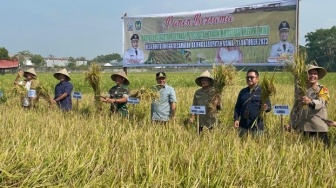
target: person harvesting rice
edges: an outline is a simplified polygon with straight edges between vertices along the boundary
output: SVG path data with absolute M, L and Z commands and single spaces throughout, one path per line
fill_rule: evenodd
M 60 109 L 66 111 L 68 111 L 72 109 L 72 106 L 71 93 L 73 89 L 73 85 L 69 82 L 71 79 L 66 69 L 62 69 L 54 74 L 54 77 L 60 81 L 55 87 L 55 96 L 53 100 L 51 101 L 53 104 L 57 104 Z
M 202 87 L 196 91 L 194 95 L 192 105 L 195 106 L 205 106 L 206 112 L 206 114 L 199 114 L 199 132 L 203 131 L 204 126 L 205 127 L 210 130 L 214 127 L 213 126 L 217 123 L 217 113 L 221 108 L 221 104 L 220 97 L 216 98 L 213 100 L 216 94 L 217 94 L 215 89 L 214 86 L 214 80 L 212 76 L 208 70 L 204 71 L 200 76 L 195 79 L 195 83 L 199 86 Z M 195 120 L 195 114 L 192 114 L 191 118 L 189 120 L 190 123 L 193 123 Z M 212 105 L 213 106 L 217 109 L 215 110 L 211 110 Z
M 119 114 L 123 117 L 127 117 L 128 115 L 127 100 L 129 96 L 130 92 L 128 86 L 130 83 L 125 72 L 121 71 L 119 72 L 111 75 L 111 79 L 117 84 L 114 86 L 108 91 L 109 95 L 110 96 L 106 97 L 101 96 L 101 101 L 108 103 L 111 103 L 111 109 L 110 107 L 111 114 Z
M 37 101 L 36 91 L 36 87 L 37 89 L 39 83 L 37 79 L 37 75 L 34 68 L 30 68 L 24 71 L 19 71 L 14 82 L 15 87 L 17 87 L 15 91 L 21 95 L 22 106 L 26 108 L 34 106 L 36 101 Z M 25 79 L 20 81 L 20 78 L 23 76 Z
M 328 136 L 329 125 L 333 127 L 333 122 L 328 122 L 327 120 L 328 116 L 327 111 L 327 105 L 329 101 L 329 90 L 324 86 L 319 83 L 319 81 L 326 76 L 327 72 L 324 68 L 314 65 L 307 65 L 306 70 L 305 79 L 307 80 L 306 85 L 305 92 L 303 92 L 299 89 L 295 90 L 296 97 L 295 100 L 296 108 L 292 110 L 291 119 L 291 127 L 308 137 L 317 137 L 321 139 L 326 146 L 330 146 L 330 142 Z
M 254 69 L 248 69 L 246 76 L 246 82 L 248 86 L 244 88 L 240 91 L 235 105 L 234 112 L 234 127 L 239 128 L 239 136 L 242 137 L 246 135 L 250 132 L 254 135 L 259 135 L 263 133 L 264 127 L 264 123 L 260 111 L 264 111 L 267 112 L 271 111 L 271 103 L 269 99 L 266 99 L 265 103 L 263 103 L 262 96 L 262 87 L 258 84 L 259 80 L 259 72 Z

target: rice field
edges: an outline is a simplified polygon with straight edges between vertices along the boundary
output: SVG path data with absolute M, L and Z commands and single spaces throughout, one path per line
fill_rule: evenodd
M 177 105 L 176 120 L 164 126 L 152 124 L 150 120 L 150 101 L 143 100 L 137 105 L 128 105 L 130 113 L 129 119 L 122 119 L 118 117 L 110 117 L 108 112 L 109 106 L 103 103 L 103 110 L 95 110 L 94 93 L 88 82 L 84 82 L 84 74 L 70 74 L 75 91 L 82 92 L 84 97 L 80 100 L 73 100 L 73 111 L 65 114 L 41 99 L 36 109 L 30 110 L 22 109 L 20 105 L 20 97 L 9 93 L 16 75 L 1 75 L 0 89 L 4 94 L 0 101 L 0 187 L 336 187 L 335 175 L 336 171 L 335 128 L 329 129 L 332 145 L 331 149 L 325 149 L 320 141 L 303 138 L 296 133 L 282 131 L 280 118 L 271 112 L 267 114 L 266 123 L 267 130 L 263 137 L 240 139 L 237 135 L 237 131 L 233 126 L 233 109 L 238 93 L 245 85 L 244 72 L 240 72 L 236 83 L 224 88 L 222 96 L 223 109 L 219 114 L 220 124 L 211 132 L 204 131 L 198 136 L 195 125 L 185 124 L 185 120 L 189 118 L 189 110 L 194 92 L 199 88 L 194 82 L 195 78 L 200 75 L 201 71 L 189 73 L 167 73 L 168 78 L 167 83 L 175 88 L 178 101 Z M 276 94 L 271 96 L 271 104 L 293 104 L 293 79 L 290 73 L 279 72 L 275 74 L 274 84 L 276 88 Z M 154 71 L 153 73 L 128 73 L 131 91 L 156 84 Z M 335 96 L 335 73 L 330 73 L 320 82 L 330 89 L 331 101 L 328 107 L 329 119 L 336 119 Z M 49 73 L 38 73 L 39 80 L 52 91 L 58 81 Z M 103 73 L 101 79 L 101 91 L 103 95 L 114 85 L 109 74 Z M 284 116 L 284 122 L 288 121 L 288 117 Z M 261 73 L 260 80 L 265 73 Z

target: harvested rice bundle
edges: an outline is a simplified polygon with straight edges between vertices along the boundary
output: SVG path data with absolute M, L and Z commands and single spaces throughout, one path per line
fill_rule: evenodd
M 222 106 L 217 104 L 221 104 L 221 96 L 223 91 L 226 86 L 228 86 L 232 85 L 235 81 L 237 74 L 237 72 L 235 68 L 232 64 L 222 64 L 213 67 L 214 85 L 214 89 L 213 97 L 209 106 L 210 114 L 215 115 L 217 112 L 221 107 Z
M 261 89 L 261 103 L 262 105 L 265 104 L 268 99 L 272 96 L 276 94 L 276 89 L 274 83 L 275 75 L 275 71 L 270 79 L 266 76 L 267 74 L 264 75 L 263 79 L 259 85 L 260 85 Z M 263 110 L 261 110 L 262 116 L 265 117 L 265 111 Z
M 43 97 L 41 98 L 45 99 L 50 105 L 53 98 L 52 92 L 50 88 L 48 87 L 47 87 L 41 83 L 36 87 L 37 96 L 39 97 Z
M 26 96 L 27 94 L 27 89 L 22 85 L 14 85 L 11 90 L 11 93 L 15 96 L 20 96 L 22 98 Z
M 132 91 L 130 95 L 130 97 L 134 97 L 139 98 L 142 100 L 145 100 L 154 101 L 158 99 L 159 99 L 160 96 L 158 91 L 156 87 L 149 88 L 141 87 L 140 89 L 136 91 Z
M 220 65 L 214 66 L 213 70 L 214 82 L 214 87 L 216 91 L 216 93 L 221 94 L 225 86 L 228 86 L 233 84 L 237 75 L 237 72 L 235 68 L 232 64 L 228 64 L 226 65 L 222 64 Z
M 261 104 L 267 103 L 266 102 L 266 100 L 270 98 L 269 97 L 274 95 L 275 93 L 276 95 L 276 89 L 274 84 L 275 74 L 274 72 L 271 78 L 269 78 L 265 75 L 263 78 L 262 82 L 260 84 L 261 90 L 262 88 L 261 95 Z
M 102 108 L 102 102 L 100 98 L 101 92 L 101 82 L 100 84 L 101 78 L 101 68 L 98 64 L 94 63 L 92 63 L 88 71 L 86 72 L 85 73 L 85 80 L 87 83 L 88 81 L 91 86 L 93 90 L 94 94 L 95 104 L 98 110 L 101 110 Z
M 299 92 L 300 97 L 301 96 L 304 96 L 306 92 L 307 86 L 307 79 L 306 62 L 307 57 L 306 53 L 295 54 L 294 62 L 287 63 L 288 66 L 287 66 L 294 77 L 294 81 L 295 87 Z

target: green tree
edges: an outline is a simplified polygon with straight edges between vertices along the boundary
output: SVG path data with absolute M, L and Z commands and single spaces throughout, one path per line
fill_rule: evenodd
M 85 57 L 79 57 L 75 59 L 78 61 L 86 61 Z
M 8 52 L 8 50 L 6 48 L 2 47 L 0 49 L 0 60 L 9 59 L 10 59 Z
M 306 46 L 308 56 L 308 60 L 311 61 L 315 60 L 318 64 L 319 66 L 323 66 L 329 70 L 336 70 L 336 62 L 335 64 L 336 58 L 336 26 L 331 27 L 333 28 L 327 29 L 319 29 L 314 32 L 310 32 L 305 35 L 306 41 L 307 42 L 305 46 Z
M 26 50 L 22 51 L 21 51 L 14 55 L 14 57 L 18 59 L 19 61 L 20 66 L 23 66 L 25 60 L 31 59 L 33 56 L 33 55 L 30 51 Z
M 102 55 L 98 56 L 93 59 L 92 58 L 92 62 L 103 63 L 108 63 L 112 61 L 113 60 L 117 60 L 117 61 L 121 60 L 121 55 L 117 53 L 112 53 L 114 54 Z
M 41 55 L 33 55 L 33 57 L 31 59 L 32 62 L 35 66 L 40 67 L 44 66 L 46 65 L 46 61 L 44 59 Z
M 72 57 L 69 57 L 68 60 L 67 68 L 72 69 L 76 68 L 76 59 Z

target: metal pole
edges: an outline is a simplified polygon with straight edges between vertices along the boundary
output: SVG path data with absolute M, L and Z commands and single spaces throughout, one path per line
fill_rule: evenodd
M 134 114 L 135 110 L 135 104 L 132 104 L 132 108 L 133 120 L 135 120 L 135 112 Z
M 200 129 L 199 118 L 199 114 L 197 114 L 197 133 L 200 134 Z
M 284 124 L 283 115 L 280 115 L 281 123 L 281 134 L 285 133 L 284 132 Z

